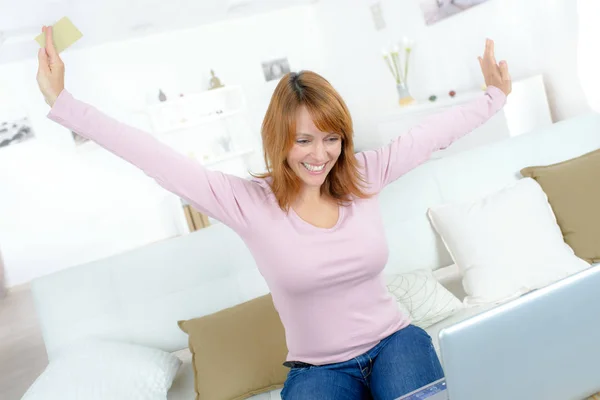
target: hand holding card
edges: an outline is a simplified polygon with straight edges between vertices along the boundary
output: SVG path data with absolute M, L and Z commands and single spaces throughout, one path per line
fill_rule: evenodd
M 83 35 L 76 26 L 72 23 L 68 17 L 63 17 L 52 26 L 52 33 L 53 43 L 57 53 L 59 54 L 79 40 Z M 46 36 L 43 32 L 35 38 L 36 42 L 42 47 L 46 47 Z
M 64 80 L 65 72 L 63 63 L 54 44 L 52 27 L 43 26 L 42 30 L 44 38 L 44 47 L 41 47 L 38 53 L 38 64 L 37 80 L 40 90 L 44 96 L 46 103 L 52 107 L 57 98 L 64 88 Z

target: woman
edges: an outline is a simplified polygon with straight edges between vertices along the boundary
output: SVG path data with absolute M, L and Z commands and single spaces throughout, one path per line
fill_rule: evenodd
M 165 188 L 186 200 L 197 209 L 228 225 L 241 236 L 251 251 L 270 289 L 285 330 L 289 352 L 286 363 L 291 368 L 282 393 L 284 400 L 311 399 L 374 399 L 391 400 L 442 377 L 443 372 L 429 336 L 425 331 L 410 324 L 408 317 L 402 314 L 386 288 L 382 276 L 388 252 L 376 196 L 389 183 L 428 159 L 432 152 L 442 148 L 485 122 L 503 106 L 511 85 L 506 63 L 495 64 L 492 41 L 487 42 L 484 57 L 479 59 L 488 88 L 485 94 L 468 105 L 457 107 L 433 117 L 383 148 L 354 154 L 350 115 L 342 99 L 326 80 L 313 72 L 287 73 L 275 89 L 263 123 L 262 134 L 268 173 L 248 180 L 209 170 L 162 144 L 151 135 L 120 123 L 88 105 L 75 99 L 64 88 L 64 66 L 53 45 L 51 28 L 44 28 L 47 46 L 39 52 L 38 84 L 50 108 L 49 118 L 91 140 L 140 168 Z

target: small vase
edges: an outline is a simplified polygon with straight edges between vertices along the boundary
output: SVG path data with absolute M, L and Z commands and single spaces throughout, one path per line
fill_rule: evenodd
M 413 97 L 411 95 L 408 86 L 405 82 L 401 82 L 396 85 L 397 90 L 399 98 L 399 102 L 400 106 L 406 106 L 414 103 L 415 101 Z

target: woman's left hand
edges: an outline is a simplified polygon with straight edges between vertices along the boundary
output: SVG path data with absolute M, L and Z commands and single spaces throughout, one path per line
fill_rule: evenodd
M 512 84 L 506 61 L 502 60 L 499 64 L 496 61 L 494 53 L 494 42 L 490 39 L 486 39 L 486 44 L 483 57 L 478 57 L 482 72 L 487 86 L 495 86 L 504 92 L 508 96 L 512 90 Z

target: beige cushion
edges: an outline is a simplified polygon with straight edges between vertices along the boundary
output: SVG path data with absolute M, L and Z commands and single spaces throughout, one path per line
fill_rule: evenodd
M 546 166 L 531 166 L 521 170 L 522 175 L 536 180 L 548 196 L 548 200 L 555 214 L 565 241 L 574 251 L 577 256 L 591 263 L 600 262 L 600 149 L 569 160 Z
M 193 357 L 196 400 L 230 400 L 245 399 L 257 394 L 283 387 L 289 369 L 283 366 L 288 352 L 285 340 L 284 329 L 269 294 L 204 317 L 178 322 L 180 328 L 189 335 L 189 347 Z

